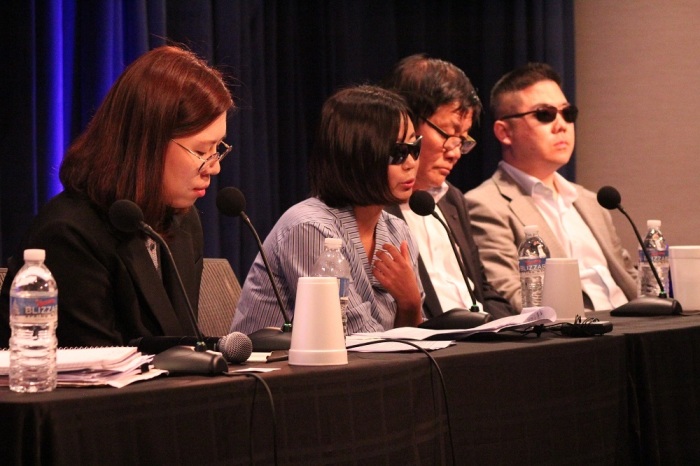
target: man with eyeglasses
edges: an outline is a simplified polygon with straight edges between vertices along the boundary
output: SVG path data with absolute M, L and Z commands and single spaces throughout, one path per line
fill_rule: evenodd
M 566 180 L 556 171 L 568 162 L 573 152 L 575 139 L 574 125 L 579 110 L 568 102 L 562 90 L 560 77 L 548 64 L 531 63 L 504 75 L 491 90 L 491 109 L 495 119 L 493 130 L 502 147 L 502 160 L 493 176 L 465 195 L 468 202 L 476 239 L 487 276 L 498 290 L 519 310 L 522 306 L 517 249 L 525 237 L 524 226 L 538 224 L 540 235 L 549 249 L 551 257 L 570 257 L 578 260 L 585 308 L 589 310 L 610 310 L 636 297 L 636 273 L 629 255 L 622 247 L 608 211 L 599 206 L 594 193 Z
M 436 204 L 435 212 L 449 228 L 456 240 L 459 256 L 453 251 L 447 231 L 434 216 L 420 216 L 412 212 L 408 204 L 388 206 L 386 210 L 406 221 L 419 247 L 419 273 L 425 291 L 424 312 L 428 318 L 456 308 L 468 309 L 475 305 L 497 318 L 515 314 L 516 310 L 487 282 L 471 232 L 468 209 L 461 191 L 445 180 L 456 163 L 473 149 L 477 142 L 467 134 L 474 120 L 479 118 L 482 105 L 469 79 L 462 70 L 451 63 L 422 55 L 413 55 L 400 60 L 383 84 L 404 96 L 411 110 L 415 121 L 416 134 L 422 137 L 421 155 L 414 190 L 425 190 L 431 194 Z M 470 283 L 465 283 L 459 261 L 463 264 Z M 471 300 L 472 291 L 477 302 Z

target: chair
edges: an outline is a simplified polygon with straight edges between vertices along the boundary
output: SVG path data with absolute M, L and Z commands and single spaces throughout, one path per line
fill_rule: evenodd
M 241 293 L 241 287 L 235 274 L 227 259 L 219 258 L 204 258 L 202 280 L 201 280 L 198 311 L 198 324 L 201 331 L 205 336 L 223 336 L 228 334 L 236 307 Z
M 7 268 L 0 268 L 0 288 L 2 288 L 2 285 L 4 281 L 5 277 L 7 273 Z

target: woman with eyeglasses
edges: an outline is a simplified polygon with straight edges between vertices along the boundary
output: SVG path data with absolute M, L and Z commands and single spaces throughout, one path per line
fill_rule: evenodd
M 421 140 L 416 137 L 405 101 L 398 94 L 375 86 L 363 85 L 342 90 L 330 97 L 323 106 L 317 138 L 309 160 L 310 181 L 312 197 L 297 204 L 284 213 L 265 240 L 264 249 L 279 286 L 282 300 L 288 312 L 293 316 L 298 277 L 308 276 L 314 263 L 323 250 L 325 238 L 333 237 L 342 239 L 342 250 L 351 265 L 351 278 L 347 316 L 349 333 L 379 331 L 401 326 L 414 326 L 422 322 L 422 288 L 417 277 L 417 250 L 406 224 L 401 220 L 383 211 L 384 205 L 406 202 L 411 195 L 416 176 Z M 246 278 L 231 329 L 249 334 L 266 327 L 280 327 L 284 324 L 274 292 L 264 268 L 263 260 L 259 254 Z
M 59 346 L 93 346 L 126 345 L 135 337 L 158 335 L 196 335 L 177 278 L 164 250 L 142 233 L 122 233 L 110 223 L 109 209 L 115 201 L 126 199 L 136 204 L 143 213 L 144 221 L 164 238 L 172 252 L 190 301 L 196 310 L 203 265 L 203 233 L 194 202 L 205 194 L 212 177 L 220 172 L 220 160 L 229 153 L 230 147 L 225 142 L 227 113 L 233 109 L 233 101 L 220 73 L 192 53 L 176 47 L 164 46 L 150 51 L 133 62 L 115 82 L 84 132 L 72 143 L 64 157 L 59 174 L 64 190 L 41 209 L 9 264 L 0 302 L 0 346 L 8 345 L 8 298 L 11 281 L 22 264 L 22 250 L 29 248 L 46 249 L 46 264 L 54 275 L 59 289 L 57 334 Z

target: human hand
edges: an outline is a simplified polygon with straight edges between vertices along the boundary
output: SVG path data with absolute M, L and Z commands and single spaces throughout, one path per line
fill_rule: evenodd
M 421 319 L 421 298 L 419 289 L 412 265 L 407 242 L 403 241 L 400 246 L 400 250 L 391 244 L 385 244 L 375 254 L 376 258 L 373 263 L 373 273 L 382 286 L 393 296 L 397 303 L 397 315 L 395 321 L 396 326 L 418 325 Z

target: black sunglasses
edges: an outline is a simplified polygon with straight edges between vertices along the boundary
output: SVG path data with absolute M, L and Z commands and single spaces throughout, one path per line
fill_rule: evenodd
M 399 142 L 395 142 L 394 153 L 389 158 L 389 164 L 394 165 L 399 165 L 405 162 L 409 155 L 413 156 L 414 160 L 418 160 L 420 154 L 422 141 L 422 136 L 419 136 L 416 140 L 411 143 Z
M 576 121 L 578 114 L 578 108 L 574 105 L 570 105 L 560 110 L 553 106 L 546 105 L 531 111 L 515 114 L 505 116 L 500 118 L 500 120 L 522 117 L 528 115 L 533 114 L 538 121 L 542 123 L 550 123 L 554 121 L 558 113 L 560 113 L 565 121 L 569 123 L 573 123 Z

